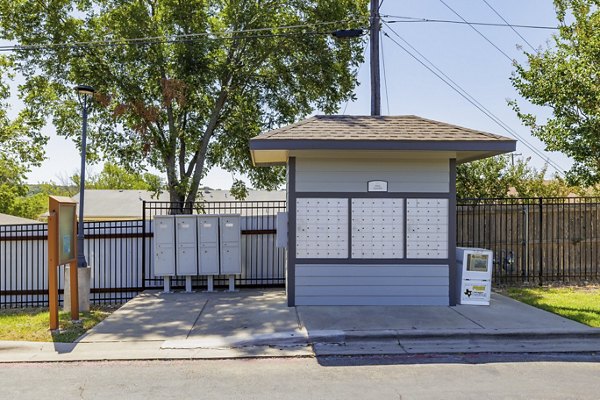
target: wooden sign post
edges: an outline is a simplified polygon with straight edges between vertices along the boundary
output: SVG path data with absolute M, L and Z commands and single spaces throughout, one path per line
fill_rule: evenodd
M 77 203 L 68 197 L 50 196 L 49 201 L 48 234 L 48 259 L 50 330 L 55 330 L 59 328 L 58 307 L 58 269 L 61 265 L 70 264 L 71 320 L 79 320 L 78 287 L 78 274 L 76 257 L 77 251 L 76 238 L 77 226 L 76 209 Z

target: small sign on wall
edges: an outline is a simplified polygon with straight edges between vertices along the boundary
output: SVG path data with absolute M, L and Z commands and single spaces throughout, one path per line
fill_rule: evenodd
M 386 181 L 378 180 L 368 181 L 368 192 L 388 192 L 388 182 Z

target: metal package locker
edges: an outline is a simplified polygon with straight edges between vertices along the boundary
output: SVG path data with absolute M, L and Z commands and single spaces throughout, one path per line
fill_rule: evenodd
M 491 293 L 492 266 L 493 252 L 486 249 L 457 247 L 456 251 L 458 288 L 460 288 L 459 296 L 460 300 L 460 304 L 483 305 L 489 305 Z
M 220 254 L 220 273 L 224 275 L 241 274 L 241 215 L 220 215 L 220 241 L 221 245 Z
M 176 223 L 175 237 L 176 245 L 176 275 L 186 277 L 186 292 L 192 292 L 192 277 L 198 274 L 197 232 L 196 215 L 177 215 L 175 219 Z
M 175 276 L 176 270 L 175 241 L 175 218 L 172 216 L 155 216 L 154 221 L 154 275 L 164 277 L 164 292 L 170 292 L 170 277 Z
M 197 217 L 198 229 L 198 248 L 199 270 L 199 275 L 219 275 L 219 217 L 216 215 L 201 215 Z

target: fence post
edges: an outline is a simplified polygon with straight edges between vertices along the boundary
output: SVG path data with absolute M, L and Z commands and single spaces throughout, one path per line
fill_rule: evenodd
M 146 202 L 144 199 L 142 202 L 142 264 L 141 269 L 142 289 L 145 290 L 146 288 Z
M 542 286 L 543 284 L 543 242 L 542 244 L 543 236 L 543 198 L 539 197 L 538 201 L 539 213 L 539 285 Z

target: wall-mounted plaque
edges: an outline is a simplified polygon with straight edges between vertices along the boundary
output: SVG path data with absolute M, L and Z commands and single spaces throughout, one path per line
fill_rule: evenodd
M 388 181 L 375 180 L 373 181 L 369 181 L 368 184 L 368 192 L 388 192 Z

